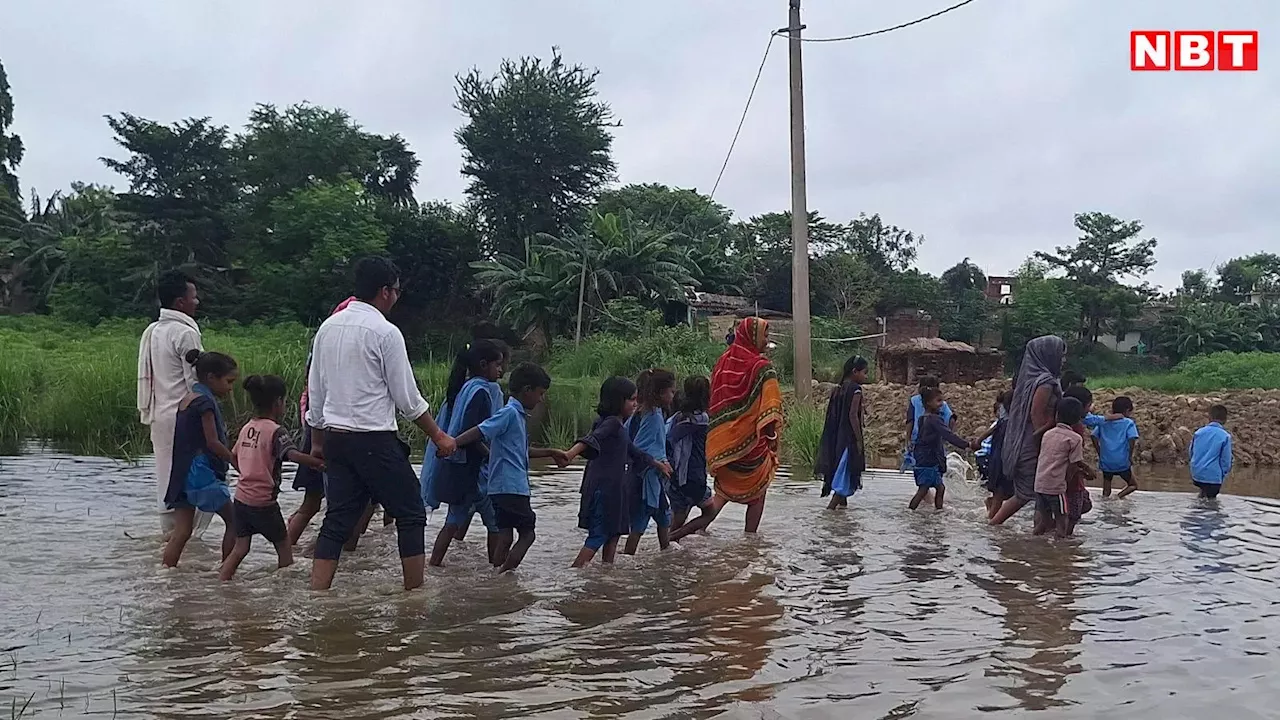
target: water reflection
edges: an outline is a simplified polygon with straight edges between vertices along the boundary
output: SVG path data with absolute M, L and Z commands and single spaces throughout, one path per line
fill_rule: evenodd
M 305 590 L 309 561 L 277 573 L 265 543 L 251 554 L 237 583 L 221 586 L 212 575 L 219 559 L 213 540 L 194 541 L 179 571 L 159 570 L 145 471 L 117 462 L 61 456 L 22 456 L 0 464 L 0 578 L 0 707 L 31 701 L 26 716 L 306 718 L 474 717 L 479 718 L 950 717 L 1042 711 L 1046 717 L 1200 717 L 1229 708 L 1234 717 L 1269 717 L 1273 640 L 1280 632 L 1275 578 L 1280 547 L 1280 502 L 1226 497 L 1211 505 L 1186 494 L 1142 492 L 1124 501 L 1097 502 L 1072 541 L 1028 537 L 1029 517 L 997 529 L 983 525 L 977 492 L 953 487 L 945 511 L 907 512 L 910 482 L 874 477 L 845 512 L 825 512 L 815 483 L 778 483 L 760 536 L 742 536 L 739 511 L 671 553 L 657 553 L 648 537 L 639 556 L 577 572 L 566 568 L 583 539 L 576 525 L 576 473 L 539 476 L 533 500 L 540 517 L 540 537 L 519 575 L 496 578 L 484 565 L 482 535 L 454 550 L 420 593 L 400 593 L 393 533 L 372 533 L 343 564 L 342 580 L 330 595 Z

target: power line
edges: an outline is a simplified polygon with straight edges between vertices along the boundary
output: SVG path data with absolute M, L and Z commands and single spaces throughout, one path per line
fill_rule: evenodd
M 714 197 L 726 171 L 739 138 L 773 44 L 773 39 L 788 32 L 784 29 L 771 33 L 770 37 L 731 143 L 710 195 Z M 894 26 L 848 36 L 827 38 L 800 38 L 801 42 L 820 43 L 840 42 L 860 39 L 887 33 L 923 23 L 974 2 L 974 0 L 962 0 L 962 1 L 931 14 Z
M 739 122 L 729 148 L 710 195 L 713 198 L 724 175 L 737 143 L 768 58 L 776 33 L 770 35 L 766 48 L 745 105 Z
M 974 2 L 974 0 L 964 0 L 951 6 L 926 16 L 901 24 L 868 32 L 848 36 L 825 38 L 800 38 L 801 42 L 814 43 L 825 43 L 849 41 L 887 33 L 919 24 L 940 16 Z M 787 30 L 779 30 L 774 32 L 775 36 L 784 34 Z

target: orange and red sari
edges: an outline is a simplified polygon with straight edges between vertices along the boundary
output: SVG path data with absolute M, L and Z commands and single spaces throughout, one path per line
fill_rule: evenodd
M 773 479 L 778 466 L 777 435 L 781 430 L 783 418 L 781 389 L 775 371 L 763 352 L 767 344 L 768 322 L 759 318 L 745 318 L 737 325 L 733 342 L 717 362 L 711 377 L 710 424 L 707 441 L 708 470 L 713 475 L 716 494 L 730 501 L 747 505 L 763 497 Z M 772 435 L 766 436 L 767 427 Z

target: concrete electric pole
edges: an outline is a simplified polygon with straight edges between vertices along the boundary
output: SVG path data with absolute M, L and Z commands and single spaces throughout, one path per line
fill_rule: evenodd
M 802 65 L 800 0 L 789 0 L 789 36 L 791 150 L 792 226 L 793 251 L 792 266 L 793 279 L 792 298 L 794 361 L 793 377 L 797 400 L 808 400 L 811 394 L 812 371 L 808 241 L 808 219 L 806 189 L 803 80 Z

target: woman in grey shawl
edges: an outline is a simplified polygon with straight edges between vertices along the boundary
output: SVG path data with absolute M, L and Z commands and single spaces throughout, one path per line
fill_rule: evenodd
M 1041 436 L 1056 424 L 1056 407 L 1061 395 L 1060 378 L 1067 349 L 1065 341 L 1058 336 L 1042 336 L 1029 341 L 1014 384 L 1014 396 L 1009 408 L 1008 424 L 1001 452 L 1001 460 L 1004 471 L 1012 479 L 1015 495 L 1004 501 L 1000 509 L 990 520 L 991 525 L 999 525 L 1016 513 L 1028 502 L 1035 498 L 1034 486 Z

